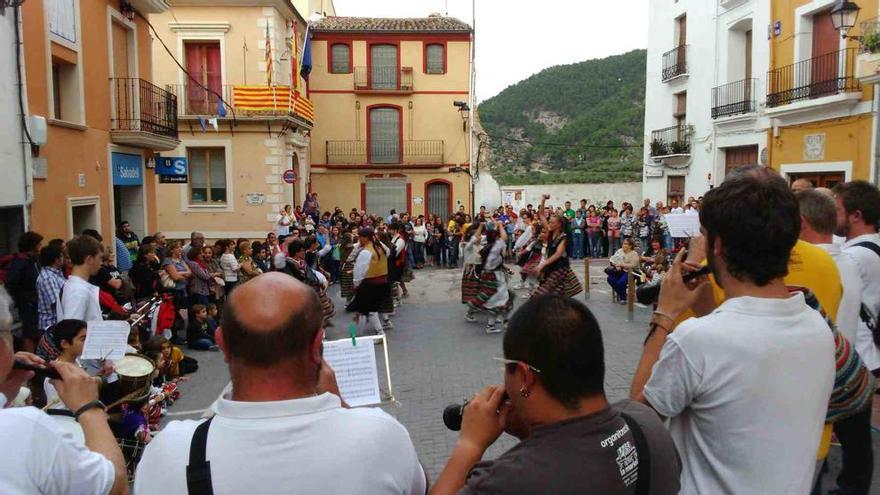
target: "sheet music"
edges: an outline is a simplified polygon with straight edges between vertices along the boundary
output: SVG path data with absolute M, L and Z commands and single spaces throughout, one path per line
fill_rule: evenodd
M 80 359 L 109 359 L 115 361 L 122 359 L 126 353 L 128 336 L 130 332 L 130 325 L 125 321 L 89 321 L 87 324 L 87 333 L 82 355 Z
M 671 237 L 676 238 L 683 238 L 696 237 L 700 235 L 700 225 L 699 215 L 691 214 L 667 214 L 665 216 L 669 229 Z
M 324 342 L 324 358 L 330 365 L 334 369 L 341 396 L 352 407 L 377 404 L 381 401 L 375 352 L 374 339 L 361 337 L 356 339 L 358 344 L 353 347 L 351 338 Z

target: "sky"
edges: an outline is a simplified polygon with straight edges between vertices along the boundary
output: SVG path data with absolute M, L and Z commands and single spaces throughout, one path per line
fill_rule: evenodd
M 482 101 L 495 95 L 507 87 L 545 68 L 623 53 L 638 48 L 646 48 L 648 41 L 648 0 L 466 0 L 333 0 L 338 16 L 421 17 L 436 12 L 448 14 L 473 25 L 472 2 L 476 2 L 476 44 L 477 100 Z

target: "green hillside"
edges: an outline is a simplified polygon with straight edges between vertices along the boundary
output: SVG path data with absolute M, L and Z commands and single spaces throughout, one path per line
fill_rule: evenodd
M 479 110 L 481 123 L 490 138 L 492 152 L 490 162 L 495 178 L 502 184 L 573 183 L 641 181 L 646 50 L 636 50 L 624 54 L 546 69 L 507 88 L 496 96 L 482 103 Z

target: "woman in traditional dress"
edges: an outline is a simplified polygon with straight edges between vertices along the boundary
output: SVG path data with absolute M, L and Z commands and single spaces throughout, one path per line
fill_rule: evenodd
M 523 298 L 530 298 L 531 292 L 540 284 L 540 273 L 537 269 L 546 256 L 547 233 L 539 223 L 531 227 L 534 235 L 530 242 L 523 248 L 520 254 L 525 261 L 522 267 L 521 274 L 523 278 L 523 283 L 519 286 L 528 290 L 527 294 L 523 294 Z
M 535 270 L 541 277 L 540 285 L 532 292 L 532 297 L 548 294 L 562 295 L 571 297 L 580 293 L 583 289 L 578 279 L 571 269 L 566 253 L 566 245 L 568 241 L 565 231 L 563 218 L 557 214 L 552 214 L 548 221 L 544 215 L 545 208 L 544 204 L 549 195 L 544 194 L 539 209 L 539 217 L 547 234 L 547 240 L 546 259 L 540 263 Z
M 461 282 L 461 302 L 469 307 L 464 318 L 469 322 L 476 322 L 475 313 L 470 304 L 479 292 L 480 282 L 480 267 L 482 260 L 480 254 L 481 238 L 484 224 L 473 224 L 469 226 L 465 234 L 465 240 L 462 251 L 462 256 L 464 265 Z
M 306 261 L 307 244 L 311 244 L 315 242 L 309 239 L 305 241 L 297 239 L 290 243 L 288 248 L 287 269 L 288 273 L 304 283 L 312 287 L 318 295 L 321 304 L 324 324 L 325 328 L 333 326 L 332 319 L 335 315 L 335 305 L 326 292 L 326 286 Z
M 350 303 L 354 296 L 353 285 L 353 273 L 355 260 L 359 251 L 359 246 L 357 242 L 357 232 L 358 228 L 356 224 L 352 223 L 347 231 L 342 235 L 342 239 L 340 245 L 340 258 L 343 262 L 340 269 L 340 296 L 346 300 L 346 304 Z
M 388 273 L 388 251 L 376 238 L 373 228 L 369 227 L 361 227 L 358 232 L 358 241 L 360 248 L 356 258 L 353 273 L 354 298 L 347 307 L 348 311 L 357 313 L 354 318 L 359 335 L 369 328 L 379 335 L 384 335 L 383 325 L 378 316 L 383 300 L 390 299 L 390 285 Z
M 481 251 L 482 271 L 480 275 L 480 282 L 478 294 L 469 302 L 470 312 L 486 311 L 489 315 L 485 333 L 491 334 L 503 331 L 507 323 L 507 317 L 513 305 L 513 294 L 508 290 L 507 276 L 503 263 L 503 255 L 506 245 L 507 235 L 502 222 L 495 221 L 493 228 L 487 232 L 485 245 Z

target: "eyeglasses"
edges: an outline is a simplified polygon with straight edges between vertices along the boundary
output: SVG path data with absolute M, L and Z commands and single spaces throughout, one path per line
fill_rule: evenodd
M 491 358 L 495 361 L 503 363 L 506 365 L 513 364 L 521 364 L 519 363 L 525 364 L 528 368 L 537 373 L 541 373 L 541 370 L 523 361 L 517 360 L 513 360 L 504 358 L 496 357 Z

